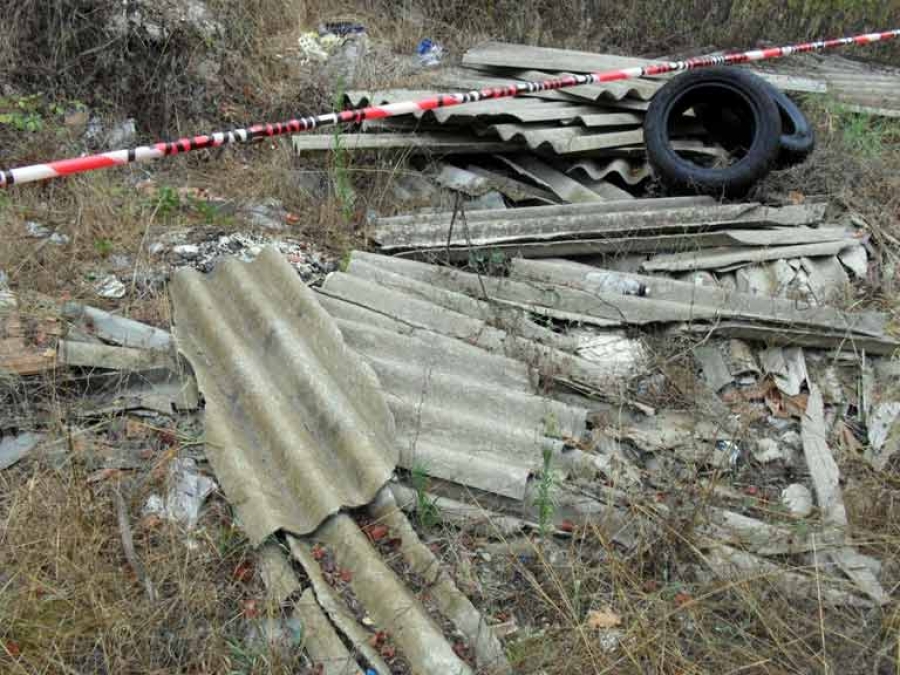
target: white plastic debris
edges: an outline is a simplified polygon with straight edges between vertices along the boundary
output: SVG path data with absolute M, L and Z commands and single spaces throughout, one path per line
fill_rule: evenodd
M 306 63 L 313 61 L 324 62 L 328 60 L 331 52 L 340 41 L 341 38 L 331 33 L 321 36 L 314 32 L 308 32 L 301 35 L 298 39 L 298 46 L 303 58 L 301 62 Z
M 199 473 L 194 460 L 190 458 L 175 459 L 170 466 L 165 498 L 154 494 L 147 499 L 143 510 L 144 514 L 154 514 L 179 523 L 188 530 L 196 526 L 199 519 L 200 511 L 204 501 L 217 487 L 215 481 Z
M 50 228 L 34 221 L 29 221 L 25 223 L 27 236 L 31 238 L 40 239 L 49 239 L 49 242 L 55 245 L 62 245 L 67 244 L 70 240 L 68 236 L 54 231 Z
M 98 296 L 109 299 L 122 299 L 126 294 L 126 286 L 114 275 L 107 275 L 98 281 L 95 287 L 95 291 Z
M 794 483 L 786 487 L 782 492 L 781 498 L 783 504 L 789 511 L 793 515 L 800 517 L 807 517 L 812 513 L 813 507 L 813 500 L 811 492 L 807 487 L 801 484 Z

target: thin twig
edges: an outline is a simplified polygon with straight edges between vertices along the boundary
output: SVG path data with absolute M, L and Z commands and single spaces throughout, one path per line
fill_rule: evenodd
M 132 532 L 128 517 L 127 505 L 119 489 L 114 489 L 113 494 L 115 500 L 118 523 L 123 547 L 126 559 L 143 585 L 150 601 L 155 603 L 157 596 L 155 589 L 142 563 L 137 556 L 134 546 Z

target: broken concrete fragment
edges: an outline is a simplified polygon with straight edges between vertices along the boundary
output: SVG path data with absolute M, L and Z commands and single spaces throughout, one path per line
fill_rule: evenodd
M 785 457 L 777 442 L 769 438 L 758 438 L 752 451 L 754 460 L 760 463 L 765 464 L 777 461 L 783 461 Z
M 92 334 L 107 342 L 126 347 L 146 349 L 165 349 L 171 347 L 172 341 L 170 333 L 130 319 L 117 316 L 96 308 L 75 303 L 67 303 L 63 308 L 63 316 L 86 329 Z
M 43 434 L 31 432 L 23 432 L 16 435 L 3 437 L 0 441 L 0 470 L 8 468 L 12 466 L 27 456 L 44 438 Z
M 876 469 L 883 470 L 891 458 L 900 448 L 900 439 L 898 439 L 898 426 L 897 422 L 900 417 L 900 401 L 883 401 L 873 406 L 871 412 L 867 417 L 868 443 L 865 453 L 866 458 Z
M 838 254 L 838 259 L 846 268 L 850 270 L 857 279 L 865 279 L 868 274 L 868 255 L 865 246 L 860 246 L 847 249 Z
M 312 589 L 308 588 L 294 604 L 294 609 L 302 622 L 303 630 L 303 646 L 308 653 L 315 667 L 322 667 L 321 675 L 362 675 L 362 671 L 342 641 L 320 606 Z
M 677 271 L 708 269 L 722 269 L 744 264 L 790 258 L 821 256 L 833 256 L 853 247 L 860 247 L 860 242 L 854 238 L 830 242 L 759 248 L 727 248 L 697 252 L 665 254 L 661 254 L 652 258 L 643 265 L 643 269 L 648 272 Z
M 848 520 L 841 492 L 839 470 L 827 442 L 828 435 L 824 417 L 824 405 L 821 393 L 817 385 L 811 384 L 807 409 L 802 419 L 801 430 L 804 456 L 810 472 L 820 511 L 826 521 L 840 528 L 846 528 Z
M 782 503 L 788 510 L 793 515 L 800 518 L 808 517 L 813 511 L 813 501 L 812 494 L 808 488 L 801 484 L 794 483 L 786 487 L 781 494 L 781 499 Z
M 176 370 L 177 368 L 173 355 L 168 351 L 118 347 L 101 344 L 60 340 L 57 349 L 57 357 L 60 365 L 111 370 L 138 372 L 153 370 Z

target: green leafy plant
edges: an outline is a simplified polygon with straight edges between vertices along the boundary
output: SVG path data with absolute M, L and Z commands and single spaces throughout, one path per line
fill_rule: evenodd
M 335 125 L 332 136 L 333 140 L 332 167 L 332 183 L 335 196 L 340 208 L 344 222 L 349 223 L 353 217 L 355 200 L 356 196 L 353 189 L 349 171 L 349 156 L 342 142 L 341 130 L 339 125 Z M 343 79 L 339 79 L 333 103 L 334 110 L 338 110 L 343 106 L 344 90 Z
M 113 244 L 111 240 L 104 238 L 94 240 L 94 248 L 97 254 L 104 258 L 110 257 L 113 251 Z
M 419 463 L 414 463 L 411 472 L 411 478 L 413 487 L 416 493 L 416 514 L 417 520 L 420 526 L 425 529 L 431 529 L 440 523 L 441 519 L 440 512 L 434 501 L 428 497 L 427 490 L 429 483 L 429 479 L 425 466 Z
M 543 464 L 537 488 L 537 494 L 535 502 L 538 510 L 538 523 L 542 538 L 548 536 L 553 530 L 552 520 L 554 512 L 552 497 L 555 479 L 552 469 L 552 449 L 546 447 L 543 451 Z
M 169 186 L 163 186 L 158 189 L 156 196 L 155 207 L 158 213 L 162 216 L 168 216 L 173 214 L 181 208 L 181 201 L 180 196 L 176 189 Z

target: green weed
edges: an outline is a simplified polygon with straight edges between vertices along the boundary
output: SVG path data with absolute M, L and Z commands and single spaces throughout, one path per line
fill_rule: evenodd
M 425 466 L 418 462 L 413 465 L 411 472 L 411 478 L 413 487 L 416 493 L 417 502 L 416 515 L 418 523 L 423 529 L 431 529 L 440 523 L 441 519 L 440 512 L 434 501 L 429 498 L 427 494 L 427 490 L 429 483 L 428 473 Z
M 99 256 L 106 258 L 112 254 L 113 250 L 113 244 L 111 240 L 103 238 L 94 240 L 94 249 Z
M 554 530 L 552 521 L 554 510 L 552 496 L 555 480 L 551 465 L 553 454 L 551 448 L 543 448 L 543 463 L 535 502 L 538 509 L 538 523 L 542 539 L 546 537 Z
M 335 125 L 333 131 L 332 176 L 332 183 L 335 196 L 340 207 L 342 217 L 345 223 L 352 221 L 356 196 L 353 189 L 349 171 L 349 156 L 343 145 L 340 125 Z M 344 94 L 344 88 L 343 79 L 339 79 L 333 103 L 333 107 L 335 111 L 342 109 Z

